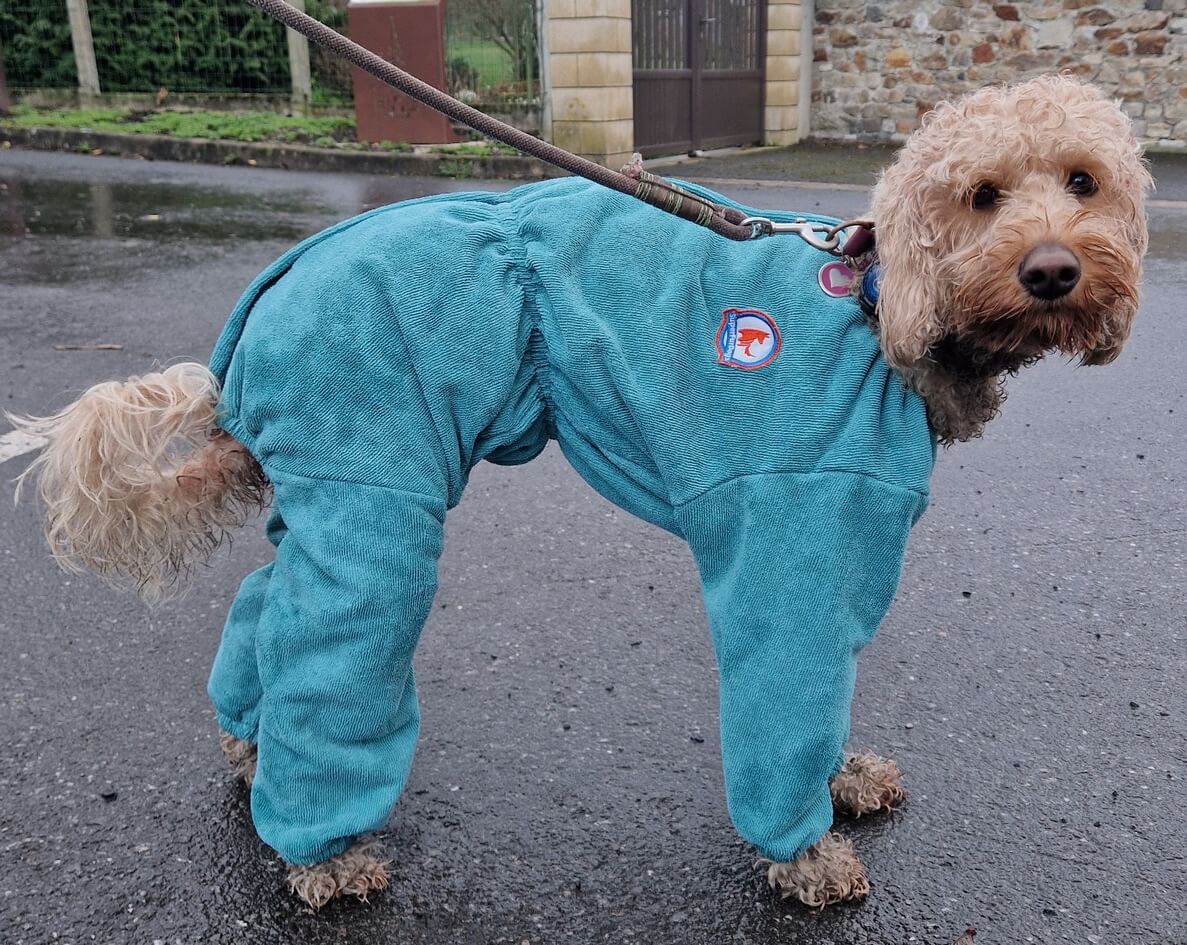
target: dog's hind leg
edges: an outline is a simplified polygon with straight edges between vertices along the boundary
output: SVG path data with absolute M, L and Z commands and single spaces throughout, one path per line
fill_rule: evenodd
M 891 810 L 905 798 L 906 793 L 901 783 L 901 770 L 893 760 L 880 757 L 869 751 L 854 755 L 847 755 L 843 766 L 830 783 L 830 792 L 835 810 L 856 817 L 869 813 Z
M 262 692 L 254 725 L 258 756 L 251 797 L 252 819 L 259 836 L 289 864 L 292 889 L 315 908 L 334 896 L 364 896 L 386 884 L 386 873 L 375 847 L 357 848 L 359 839 L 383 827 L 404 788 L 420 727 L 411 657 L 436 590 L 436 564 L 441 548 L 446 499 L 383 487 L 316 479 L 272 470 L 276 509 L 284 524 L 256 626 L 254 649 Z
M 220 749 L 231 768 L 233 777 L 249 788 L 254 780 L 257 761 L 257 749 L 254 743 L 236 737 L 226 732 L 220 732 Z
M 236 779 L 250 787 L 255 775 L 260 707 L 263 691 L 260 680 L 257 655 L 258 626 L 270 585 L 274 565 L 270 563 L 245 577 L 228 613 L 208 684 L 208 693 L 215 708 L 220 731 L 220 746 Z M 273 510 L 268 520 L 267 533 L 272 545 L 278 545 L 287 531 L 278 511 Z

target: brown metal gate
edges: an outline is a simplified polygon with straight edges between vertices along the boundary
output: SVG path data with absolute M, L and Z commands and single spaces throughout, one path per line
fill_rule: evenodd
M 753 143 L 762 139 L 766 17 L 766 0 L 632 0 L 635 149 L 647 156 Z

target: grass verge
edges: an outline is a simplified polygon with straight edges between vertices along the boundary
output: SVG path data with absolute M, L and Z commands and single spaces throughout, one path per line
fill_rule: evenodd
M 156 135 L 183 138 L 308 145 L 325 148 L 391 152 L 409 152 L 415 149 L 409 143 L 386 141 L 369 143 L 357 141 L 354 117 L 348 116 L 288 116 L 270 112 L 176 111 L 132 111 L 110 108 L 72 109 L 39 109 L 17 104 L 7 116 L 0 116 L 0 128 L 50 128 L 92 132 Z M 468 141 L 450 145 L 430 146 L 422 150 L 468 157 L 517 154 L 516 150 L 491 141 Z
M 44 110 L 18 105 L 0 123 L 12 127 L 39 127 L 71 129 L 85 131 L 164 135 L 178 137 L 256 142 L 272 141 L 276 142 L 331 145 L 344 141 L 354 141 L 355 127 L 353 118 L 346 116 L 291 116 L 261 112 L 173 111 L 129 111 L 117 109 L 65 109 Z

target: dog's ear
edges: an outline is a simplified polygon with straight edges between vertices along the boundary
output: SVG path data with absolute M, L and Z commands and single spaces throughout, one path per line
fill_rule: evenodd
M 1084 353 L 1080 363 L 1086 366 L 1098 366 L 1110 363 L 1119 355 L 1129 335 L 1138 305 L 1138 298 L 1135 284 L 1133 296 L 1119 302 L 1106 323 L 1104 336 L 1093 349 Z
M 1086 366 L 1101 366 L 1112 362 L 1118 355 L 1122 349 L 1123 340 L 1111 345 L 1098 347 L 1084 355 L 1080 363 Z
M 883 172 L 874 190 L 872 205 L 881 275 L 878 306 L 879 333 L 884 356 L 893 367 L 906 368 L 921 360 L 943 333 L 940 313 L 941 299 L 937 271 L 935 237 L 928 232 L 923 171 L 908 148 L 901 152 L 895 163 Z
M 1084 353 L 1080 363 L 1091 366 L 1108 364 L 1118 356 L 1129 335 L 1139 304 L 1138 287 L 1141 281 L 1142 263 L 1148 247 L 1149 239 L 1146 203 L 1154 182 L 1131 121 L 1114 102 L 1092 87 L 1077 84 L 1076 91 L 1090 98 L 1090 107 L 1080 119 L 1083 124 L 1090 124 L 1097 140 L 1108 143 L 1097 147 L 1105 156 L 1116 195 L 1109 203 L 1117 223 L 1117 230 L 1109 242 L 1109 251 L 1097 255 L 1108 283 L 1128 289 L 1109 314 L 1103 326 L 1103 335 L 1094 348 Z

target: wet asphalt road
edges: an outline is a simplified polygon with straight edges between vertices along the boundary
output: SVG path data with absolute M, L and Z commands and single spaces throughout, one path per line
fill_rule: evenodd
M 6 693 L 0 711 L 0 941 L 10 943 L 762 943 L 950 943 L 973 925 L 978 943 L 1187 944 L 1187 472 L 1187 380 L 1182 299 L 1187 292 L 1187 209 L 1156 208 L 1145 301 L 1134 339 L 1117 364 L 1100 370 L 1045 363 L 1016 381 L 1004 415 L 981 440 L 942 454 L 933 481 L 933 505 L 914 533 L 896 606 L 862 660 L 852 742 L 895 754 L 912 792 L 901 814 L 842 825 L 868 864 L 874 891 L 863 905 L 818 912 L 774 901 L 725 815 L 718 758 L 715 679 L 691 559 L 679 541 L 616 510 L 587 489 L 552 450 L 524 469 L 480 468 L 449 522 L 439 597 L 416 660 L 423 704 L 422 740 L 408 790 L 384 834 L 395 860 L 393 889 L 370 904 L 343 903 L 312 916 L 284 891 L 282 867 L 253 837 L 243 792 L 228 781 L 203 687 L 223 616 L 240 577 L 269 558 L 259 531 L 246 531 L 183 601 L 153 610 L 49 564 L 29 506 L 0 502 L 0 649 Z M 293 174 L 0 151 L 0 408 L 41 413 L 64 404 L 89 384 L 180 358 L 205 359 L 234 299 L 260 269 L 303 235 L 370 206 L 466 183 Z M 849 214 L 862 210 L 861 192 L 771 187 L 730 191 L 748 203 Z M 27 456 L 0 465 L 5 482 L 25 468 Z

